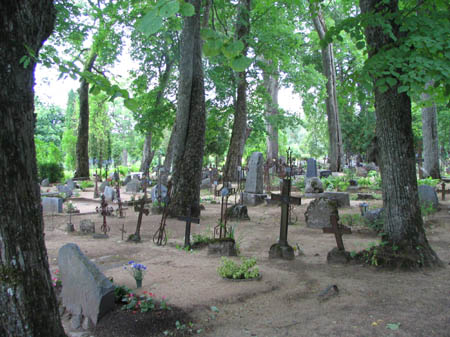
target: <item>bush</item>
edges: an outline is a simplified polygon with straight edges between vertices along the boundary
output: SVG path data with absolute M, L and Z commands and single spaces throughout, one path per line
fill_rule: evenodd
M 92 187 L 94 187 L 94 182 L 93 182 L 89 180 L 84 180 L 86 181 L 82 181 L 78 182 L 81 188 L 84 189 Z
M 428 185 L 432 187 L 434 187 L 438 184 L 440 180 L 438 179 L 434 179 L 430 177 L 422 179 L 420 179 L 418 181 L 418 185 Z
M 225 257 L 222 257 L 222 264 L 217 270 L 219 275 L 224 278 L 235 279 L 247 279 L 256 278 L 260 275 L 258 267 L 256 265 L 256 258 L 242 258 L 242 262 L 240 266 L 233 261 Z
M 40 181 L 47 178 L 49 179 L 50 183 L 54 183 L 59 182 L 64 178 L 64 169 L 62 165 L 57 163 L 38 163 L 38 174 Z

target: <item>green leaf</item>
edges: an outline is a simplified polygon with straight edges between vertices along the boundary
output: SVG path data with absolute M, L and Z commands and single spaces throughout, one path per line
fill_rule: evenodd
M 214 312 L 219 313 L 219 309 L 215 306 L 211 306 L 210 309 Z
M 207 40 L 203 47 L 203 53 L 208 57 L 216 56 L 220 54 L 220 51 L 223 44 L 223 41 L 219 39 L 214 39 L 216 40 Z
M 407 91 L 409 90 L 409 86 L 401 86 L 399 87 L 398 88 L 398 93 L 408 92 Z
M 356 48 L 360 50 L 365 48 L 365 42 L 363 41 L 358 41 L 356 44 Z
M 380 86 L 379 89 L 380 93 L 382 93 L 386 92 L 389 88 L 388 86 L 382 85 L 384 86 Z
M 232 58 L 238 56 L 244 48 L 244 45 L 242 41 L 238 40 L 236 41 L 234 41 L 225 47 L 223 50 L 224 55 L 228 58 Z
M 165 4 L 160 8 L 159 12 L 162 17 L 170 17 L 175 15 L 178 11 L 180 7 L 179 2 L 176 0 L 172 0 Z
M 195 15 L 195 9 L 193 5 L 189 3 L 183 2 L 182 2 L 180 6 L 180 11 L 181 15 L 186 16 L 191 16 Z
M 386 327 L 391 330 L 398 330 L 401 324 L 399 323 L 388 323 Z
M 386 77 L 386 81 L 388 84 L 388 85 L 392 87 L 397 84 L 397 80 L 394 78 L 390 77 Z
M 124 99 L 124 104 L 129 110 L 134 111 L 138 110 L 139 106 L 138 102 L 132 99 L 126 99 L 125 101 Z
M 231 65 L 232 69 L 238 72 L 242 72 L 245 71 L 246 68 L 249 67 L 252 62 L 253 61 L 249 58 L 245 56 L 242 55 L 238 57 L 234 59 L 233 58 Z
M 148 12 L 148 13 L 138 20 L 136 29 L 148 36 L 153 34 L 157 32 L 162 26 L 163 22 L 161 17 L 159 16 L 155 10 L 152 10 Z

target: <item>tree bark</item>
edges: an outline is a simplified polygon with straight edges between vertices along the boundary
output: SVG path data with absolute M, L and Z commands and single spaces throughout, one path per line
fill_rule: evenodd
M 142 172 L 148 172 L 149 168 L 154 156 L 155 152 L 156 151 L 152 151 L 152 132 L 148 132 L 145 138 L 143 150 L 143 158 L 141 163 L 140 170 Z
M 82 78 L 79 90 L 80 110 L 80 114 L 78 130 L 78 135 L 76 147 L 76 153 L 77 157 L 76 166 L 76 170 L 74 176 L 78 178 L 85 177 L 89 177 L 89 153 L 88 149 L 89 137 L 89 83 L 86 79 Z M 85 63 L 83 71 L 87 72 L 91 72 L 97 56 L 97 54 L 92 47 Z
M 29 49 L 36 58 L 43 42 L 52 32 L 55 19 L 55 11 L 52 0 L 30 0 L 28 1 L 0 1 L 0 84 L 0 110 L 2 118 L 2 126 L 0 130 L 0 182 L 0 232 L 0 335 L 20 337 L 25 336 L 59 337 L 65 336 L 61 323 L 57 303 L 52 284 L 44 238 L 44 226 L 40 201 L 40 193 L 37 181 L 36 157 L 34 139 L 34 78 L 35 62 L 32 56 L 24 63 L 18 62 L 25 56 L 29 56 Z
M 429 101 L 426 107 L 422 108 L 422 125 L 423 145 L 424 165 L 423 165 L 425 177 L 430 177 L 434 179 L 440 179 L 439 154 L 439 149 L 437 125 L 437 109 L 435 103 Z M 430 95 L 424 92 L 421 96 L 423 101 L 427 101 L 430 99 Z M 429 82 L 426 87 L 433 85 L 433 82 Z
M 178 96 L 178 103 L 173 148 L 174 163 L 173 182 L 173 194 L 169 209 L 169 213 L 174 216 L 187 214 L 187 208 L 191 209 L 191 215 L 196 217 L 200 216 L 200 193 L 201 175 L 204 147 L 206 120 L 206 115 L 202 58 L 202 52 L 200 34 L 202 0 L 191 0 L 190 3 L 195 7 L 196 15 L 185 18 L 182 35 L 179 85 Z
M 278 79 L 278 74 L 273 74 L 265 70 L 263 73 L 264 81 L 264 85 L 270 97 L 270 98 L 266 103 L 266 115 L 268 119 L 266 123 L 267 139 L 267 162 L 271 163 L 274 160 L 278 160 L 278 128 L 276 124 L 270 121 L 270 118 L 278 115 L 278 92 L 279 88 Z M 268 63 L 274 63 L 269 61 Z
M 163 164 L 164 170 L 162 173 L 161 178 L 162 183 L 167 186 L 168 182 L 168 176 L 169 176 L 172 165 L 173 155 L 173 150 L 174 136 L 176 127 L 176 123 L 174 123 L 170 136 L 166 151 L 164 162 Z
M 398 93 L 398 87 L 402 84 L 398 83 L 383 93 L 375 86 L 375 97 L 377 141 L 379 146 L 383 196 L 385 241 L 400 248 L 393 255 L 403 267 L 410 267 L 440 265 L 440 260 L 430 246 L 425 235 L 419 202 L 413 142 L 411 107 L 410 97 L 405 93 Z M 370 26 L 366 27 L 365 33 L 369 51 L 369 58 L 375 56 L 384 48 L 391 48 L 396 45 L 389 35 L 385 34 L 381 26 Z M 385 1 L 381 0 L 360 0 L 361 13 L 384 12 L 391 15 L 398 13 L 398 0 Z M 392 32 L 398 39 L 400 36 L 399 25 L 394 21 L 397 16 L 393 15 L 389 21 L 392 27 Z M 373 78 L 374 83 L 384 75 L 378 74 Z M 400 75 L 403 71 L 401 68 L 396 70 Z
M 242 164 L 242 157 L 246 141 L 247 119 L 247 104 L 246 100 L 247 96 L 247 91 L 246 70 L 237 74 L 238 83 L 237 90 L 237 97 L 235 107 L 234 121 L 233 125 L 231 138 L 224 169 L 224 181 L 236 181 L 238 173 L 236 168 Z M 248 44 L 247 37 L 250 31 L 250 18 L 251 0 L 240 0 L 239 2 L 238 13 L 236 21 L 236 25 L 237 39 L 241 39 L 244 44 L 243 56 L 246 56 L 248 49 Z
M 327 80 L 326 88 L 327 92 L 326 106 L 327 112 L 329 139 L 329 151 L 328 155 L 330 164 L 330 171 L 342 171 L 343 157 L 342 137 L 340 124 L 336 90 L 336 73 L 334 61 L 333 46 L 331 42 L 321 49 L 323 68 L 323 73 Z M 311 12 L 314 25 L 321 41 L 325 38 L 326 30 L 326 25 L 322 13 L 318 7 L 318 3 L 314 4 L 311 4 Z

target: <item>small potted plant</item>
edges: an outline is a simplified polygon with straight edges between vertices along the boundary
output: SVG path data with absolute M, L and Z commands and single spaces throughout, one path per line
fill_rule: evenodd
M 124 269 L 129 271 L 133 277 L 135 279 L 137 288 L 141 288 L 142 286 L 142 281 L 147 268 L 145 265 L 131 261 L 129 261 L 127 266 L 125 264 Z

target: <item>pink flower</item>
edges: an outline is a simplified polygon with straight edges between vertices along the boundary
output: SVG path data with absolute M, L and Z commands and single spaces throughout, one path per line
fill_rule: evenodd
M 167 298 L 164 296 L 162 296 L 162 300 L 165 300 Z

